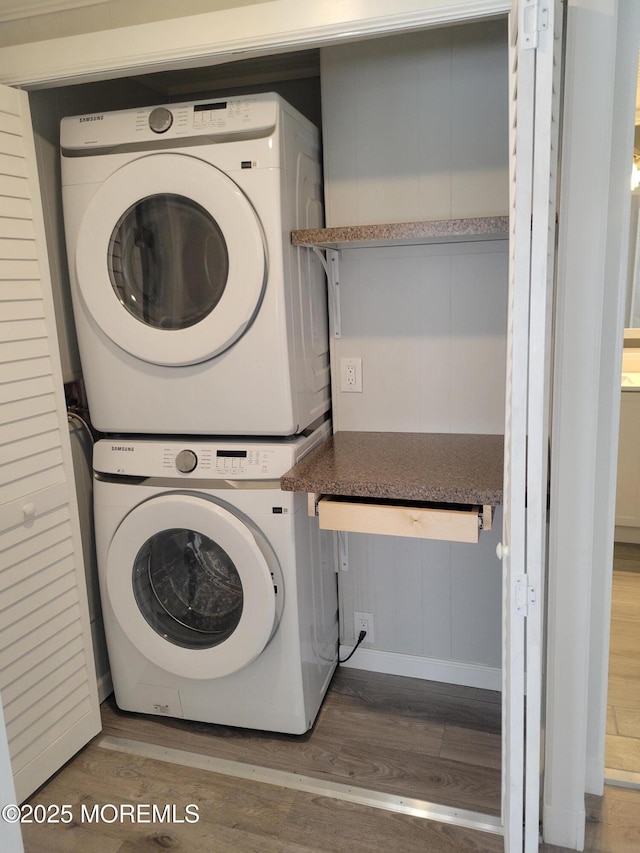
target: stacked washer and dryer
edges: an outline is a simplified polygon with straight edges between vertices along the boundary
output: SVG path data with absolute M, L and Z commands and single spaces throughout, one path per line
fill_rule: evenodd
M 317 129 L 278 95 L 262 94 L 64 118 L 61 127 L 63 209 L 75 321 L 92 423 L 104 435 L 94 449 L 94 506 L 98 569 L 106 636 L 116 700 L 121 709 L 300 735 L 312 726 L 337 662 L 338 632 L 336 580 L 332 542 L 307 513 L 305 496 L 280 491 L 279 477 L 329 434 L 329 362 L 325 284 L 309 251 L 291 246 L 290 230 L 322 226 L 320 147 Z

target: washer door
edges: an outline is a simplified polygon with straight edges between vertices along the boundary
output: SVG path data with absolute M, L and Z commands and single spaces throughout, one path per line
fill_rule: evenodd
M 107 593 L 116 619 L 132 644 L 150 661 L 164 670 L 187 678 L 209 679 L 228 675 L 249 664 L 263 651 L 276 627 L 283 593 L 280 571 L 272 551 L 260 534 L 249 527 L 227 509 L 203 497 L 181 493 L 173 493 L 153 498 L 134 508 L 118 527 L 108 552 L 106 574 Z
M 266 281 L 266 253 L 262 228 L 252 205 L 237 185 L 221 171 L 197 158 L 178 154 L 155 153 L 131 162 L 116 171 L 100 186 L 87 207 L 77 238 L 75 269 L 79 291 L 94 321 L 114 343 L 135 357 L 159 365 L 179 366 L 202 362 L 226 350 L 244 333 L 259 309 Z

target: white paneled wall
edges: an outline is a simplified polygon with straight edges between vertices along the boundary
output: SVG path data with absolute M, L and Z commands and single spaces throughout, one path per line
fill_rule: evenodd
M 496 21 L 376 39 L 323 49 L 321 55 L 326 202 L 326 225 L 332 226 L 479 216 L 505 215 L 508 208 L 508 140 L 507 39 L 505 22 Z
M 343 251 L 340 261 L 342 337 L 332 341 L 332 363 L 338 366 L 341 358 L 362 358 L 363 393 L 343 393 L 334 380 L 334 423 L 337 429 L 429 432 L 502 433 L 504 418 L 504 382 L 507 310 L 506 291 L 508 252 L 506 241 L 460 244 L 453 247 L 433 246 Z
M 504 22 L 495 21 L 325 48 L 321 53 L 326 216 L 328 226 L 501 215 L 508 211 L 507 35 Z M 507 241 L 348 250 L 340 253 L 342 337 L 332 341 L 334 424 L 336 430 L 503 433 L 504 421 L 508 254 Z M 365 644 L 350 662 L 355 666 L 498 688 L 500 667 L 501 567 L 494 553 L 502 519 L 498 510 L 492 532 L 483 532 L 478 545 L 348 534 L 349 570 L 339 575 L 343 644 L 354 643 L 353 611 L 374 613 L 375 645 Z M 363 393 L 344 393 L 339 388 L 339 364 L 342 357 L 362 358 Z
M 494 689 L 500 689 L 501 618 L 500 611 L 501 569 L 495 557 L 495 548 L 500 537 L 502 511 L 497 509 L 492 531 L 482 533 L 478 545 L 359 534 L 348 534 L 349 570 L 340 574 L 341 641 L 348 647 L 355 642 L 353 611 L 374 613 L 375 646 L 365 643 L 348 664 L 364 668 Z

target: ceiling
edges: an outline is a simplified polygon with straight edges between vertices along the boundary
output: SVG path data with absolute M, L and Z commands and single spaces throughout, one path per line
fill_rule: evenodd
M 40 14 L 44 14 L 82 7 L 99 5 L 109 0 L 0 0 L 0 21 L 8 21 Z
M 135 76 L 138 82 L 168 97 L 174 98 L 203 91 L 214 86 L 219 89 L 232 89 L 249 85 L 253 86 L 320 76 L 320 52 L 316 49 L 306 51 L 292 52 L 250 59 L 242 59 L 219 65 L 161 72 Z

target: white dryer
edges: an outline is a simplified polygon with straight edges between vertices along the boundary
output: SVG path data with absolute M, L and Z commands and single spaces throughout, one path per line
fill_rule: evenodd
M 319 136 L 316 127 L 274 93 L 63 118 L 60 131 L 63 205 L 69 269 L 77 335 L 92 420 L 97 429 L 109 433 L 241 435 L 293 435 L 303 430 L 329 409 L 329 369 L 326 294 L 321 268 L 309 249 L 291 246 L 291 229 L 321 226 L 323 219 Z
M 305 495 L 280 491 L 279 477 L 329 433 L 327 424 L 310 435 L 267 441 L 252 439 L 212 441 L 196 439 L 187 444 L 171 439 L 100 440 L 94 447 L 95 482 L 94 499 L 98 569 L 108 650 L 117 705 L 125 710 L 299 735 L 311 728 L 337 663 L 338 637 L 337 586 L 331 534 L 319 530 L 316 519 L 309 517 Z

